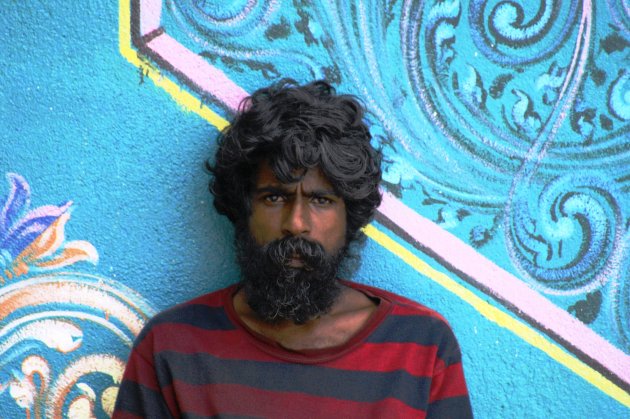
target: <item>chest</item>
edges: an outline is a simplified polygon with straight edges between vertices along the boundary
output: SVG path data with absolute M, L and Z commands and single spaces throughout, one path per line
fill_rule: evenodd
M 292 363 L 272 358 L 258 351 L 243 353 L 242 348 L 219 357 L 211 353 L 180 354 L 169 353 L 159 360 L 158 371 L 165 371 L 160 379 L 165 399 L 171 399 L 181 412 L 191 412 L 211 416 L 232 415 L 243 416 L 301 418 L 358 417 L 422 417 L 428 404 L 431 381 L 431 359 L 421 360 L 417 354 L 366 344 L 357 349 L 351 354 L 326 362 L 315 364 Z M 419 363 L 428 366 L 423 370 L 418 368 Z

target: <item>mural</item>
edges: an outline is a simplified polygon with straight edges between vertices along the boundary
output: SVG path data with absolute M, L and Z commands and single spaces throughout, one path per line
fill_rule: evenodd
M 418 299 L 447 316 L 461 342 L 475 414 L 482 418 L 523 417 L 626 417 L 630 408 L 630 142 L 630 10 L 621 0 L 538 1 L 472 0 L 231 0 L 119 0 L 118 4 L 14 4 L 2 6 L 0 27 L 7 42 L 0 51 L 0 171 L 6 178 L 0 194 L 0 418 L 110 417 L 127 353 L 142 326 L 157 311 L 234 281 L 238 276 L 229 242 L 230 226 L 212 211 L 202 165 L 213 149 L 213 140 L 249 91 L 286 77 L 302 82 L 322 77 L 365 101 L 371 133 L 385 155 L 384 201 L 374 222 L 364 230 L 369 239 L 356 279 Z
M 493 297 L 530 324 L 549 335 L 624 390 L 630 390 L 629 300 L 625 293 L 630 257 L 626 247 L 630 237 L 627 209 L 630 160 L 627 149 L 630 127 L 627 116 L 630 81 L 623 54 L 628 42 L 628 27 L 616 2 L 608 2 L 596 16 L 608 24 L 598 38 L 595 34 L 595 4 L 591 2 L 546 2 L 524 5 L 500 1 L 440 2 L 277 2 L 239 3 L 219 8 L 211 2 L 136 2 L 131 13 L 132 41 L 140 52 L 198 93 L 203 102 L 222 105 L 227 112 L 234 111 L 245 92 L 260 84 L 258 77 L 271 81 L 285 76 L 301 81 L 324 77 L 363 97 L 370 112 L 373 133 L 386 154 L 387 195 L 377 219 L 389 229 L 438 260 L 469 283 Z
M 106 278 L 65 270 L 79 262 L 98 263 L 98 254 L 93 245 L 86 241 L 65 241 L 65 227 L 70 218 L 72 201 L 59 205 L 46 205 L 31 209 L 31 194 L 29 185 L 23 177 L 14 173 L 8 173 L 9 193 L 0 210 L 0 365 L 0 404 L 23 417 L 93 417 L 111 414 L 124 367 L 124 359 L 133 341 L 149 316 L 155 314 L 149 304 L 133 291 Z

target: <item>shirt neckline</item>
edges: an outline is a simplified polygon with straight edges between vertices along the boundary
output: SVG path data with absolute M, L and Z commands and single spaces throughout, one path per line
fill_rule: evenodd
M 243 331 L 249 341 L 259 349 L 268 354 L 288 362 L 310 364 L 327 362 L 340 357 L 350 352 L 363 343 L 366 338 L 378 327 L 391 309 L 392 302 L 383 295 L 376 295 L 370 290 L 357 283 L 345 280 L 338 280 L 341 284 L 361 292 L 371 299 L 376 299 L 380 302 L 364 326 L 357 332 L 344 344 L 327 348 L 319 349 L 292 350 L 284 347 L 275 341 L 249 328 L 241 319 L 236 312 L 233 302 L 233 297 L 240 288 L 240 283 L 235 284 L 227 289 L 223 297 L 223 303 L 229 319 L 239 330 Z

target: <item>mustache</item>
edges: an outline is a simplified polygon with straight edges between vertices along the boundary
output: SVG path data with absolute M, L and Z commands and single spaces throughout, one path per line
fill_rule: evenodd
M 304 265 L 304 269 L 308 270 L 312 270 L 314 266 L 318 266 L 326 260 L 327 255 L 325 250 L 321 244 L 298 236 L 290 236 L 275 240 L 263 246 L 261 250 L 266 254 L 270 261 L 279 267 L 286 267 L 292 259 L 298 258 Z

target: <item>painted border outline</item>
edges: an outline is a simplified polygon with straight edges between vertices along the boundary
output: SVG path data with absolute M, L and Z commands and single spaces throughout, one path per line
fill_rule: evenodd
M 442 286 L 472 306 L 482 315 L 492 322 L 511 331 L 625 406 L 630 407 L 630 356 L 614 346 L 591 329 L 526 285 L 513 275 L 502 269 L 456 237 L 418 214 L 386 192 L 376 218 L 395 234 L 441 264 L 462 279 L 494 299 L 557 342 L 552 341 L 522 321 L 486 302 L 457 281 L 433 268 L 372 225 L 365 227 L 365 234 L 420 273 Z M 223 73 L 170 37 L 160 25 L 162 0 L 119 0 L 119 46 L 121 54 L 155 83 L 166 91 L 185 109 L 197 113 L 221 131 L 228 123 L 205 105 L 202 101 L 156 69 L 150 62 L 156 62 L 202 98 L 210 95 L 234 111 L 247 92 L 233 82 Z M 540 319 L 540 306 L 544 312 L 554 314 L 550 318 Z M 569 354 L 562 346 L 574 353 Z

